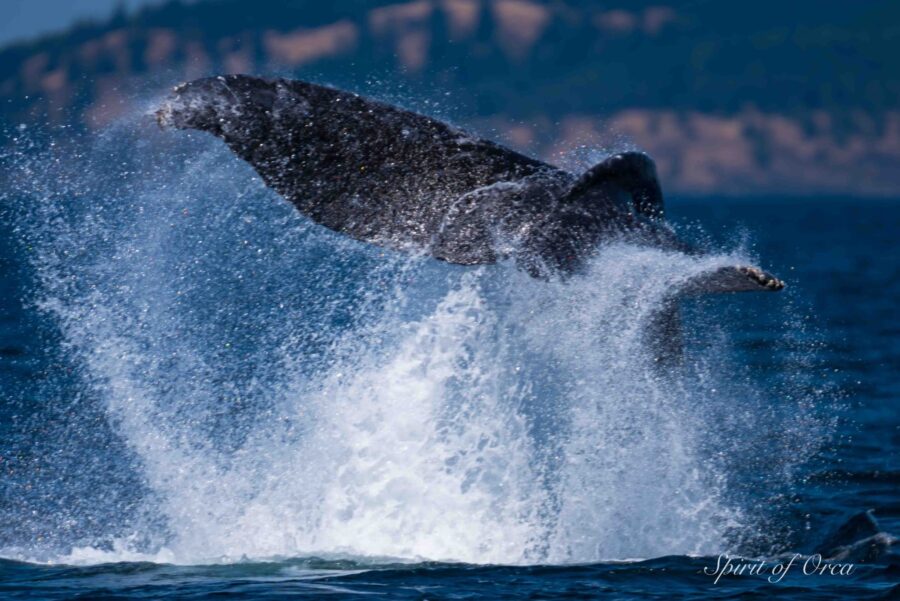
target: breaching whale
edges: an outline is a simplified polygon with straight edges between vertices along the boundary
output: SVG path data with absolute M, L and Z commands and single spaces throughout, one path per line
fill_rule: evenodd
M 232 75 L 206 78 L 178 85 L 155 114 L 160 126 L 206 131 L 222 139 L 233 152 L 253 166 L 267 185 L 295 205 L 299 211 L 321 225 L 363 241 L 394 248 L 422 250 L 443 261 L 464 265 L 490 264 L 509 257 L 532 276 L 544 278 L 574 273 L 602 243 L 620 239 L 679 252 L 696 252 L 677 238 L 665 221 L 663 199 L 653 160 L 639 151 L 618 154 L 577 175 L 471 135 L 446 123 L 351 93 L 301 81 Z M 695 278 L 680 287 L 679 292 L 779 291 L 785 284 L 757 267 L 735 264 Z

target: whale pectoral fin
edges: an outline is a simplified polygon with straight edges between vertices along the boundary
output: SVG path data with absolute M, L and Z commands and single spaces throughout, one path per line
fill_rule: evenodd
M 759 268 L 750 266 L 727 266 L 692 277 L 679 287 L 679 293 L 688 295 L 693 294 L 740 292 L 747 292 L 760 291 L 773 292 L 782 290 L 785 286 L 784 282 Z
M 649 219 L 662 220 L 665 216 L 662 192 L 657 176 L 655 164 L 649 156 L 641 152 L 624 152 L 610 157 L 586 171 L 573 186 L 570 196 L 574 197 L 579 196 L 598 186 L 614 184 L 630 196 L 635 213 Z
M 673 288 L 661 305 L 649 318 L 644 329 L 644 337 L 656 365 L 662 368 L 677 366 L 683 358 L 683 336 L 679 300 L 684 297 L 699 294 L 737 292 L 767 291 L 771 292 L 782 290 L 785 286 L 784 282 L 759 268 L 748 266 L 726 266 L 691 277 Z

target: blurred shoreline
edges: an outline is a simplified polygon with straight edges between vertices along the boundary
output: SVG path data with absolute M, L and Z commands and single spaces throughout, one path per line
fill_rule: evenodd
M 665 189 L 673 195 L 900 197 L 900 42 L 900 28 L 888 25 L 900 9 L 882 1 L 854 5 L 800 2 L 786 8 L 768 0 L 750 9 L 679 2 L 631 2 L 621 8 L 606 2 L 514 0 L 417 0 L 398 2 L 344 0 L 328 3 L 300 0 L 278 3 L 207 0 L 187 4 L 176 0 L 128 14 L 122 10 L 104 22 L 76 24 L 68 31 L 0 49 L 0 125 L 5 129 L 24 124 L 66 125 L 85 130 L 101 129 L 178 82 L 210 74 L 233 73 L 296 77 L 339 86 L 450 120 L 478 134 L 571 169 L 581 169 L 604 154 L 637 147 L 655 157 Z

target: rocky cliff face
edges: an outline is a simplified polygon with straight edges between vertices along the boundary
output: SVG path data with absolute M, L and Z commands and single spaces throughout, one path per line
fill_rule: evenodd
M 101 128 L 178 81 L 220 72 L 298 76 L 351 88 L 443 116 L 550 161 L 574 167 L 605 151 L 638 146 L 655 156 L 668 190 L 690 194 L 809 194 L 900 195 L 900 30 L 896 25 L 900 10 L 887 1 L 835 6 L 800 1 L 787 8 L 768 0 L 747 8 L 636 1 L 627 3 L 519 0 L 416 0 L 394 3 L 347 0 L 256 3 L 246 0 L 210 0 L 189 4 L 173 2 L 132 15 L 117 15 L 105 23 L 79 26 L 66 33 L 0 51 L 0 119 L 7 128 L 24 121 Z

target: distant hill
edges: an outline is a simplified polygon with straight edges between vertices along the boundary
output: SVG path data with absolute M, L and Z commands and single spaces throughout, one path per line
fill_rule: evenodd
M 681 194 L 835 194 L 900 196 L 900 3 L 893 1 L 702 2 L 559 0 L 418 0 L 407 1 L 311 0 L 204 0 L 187 4 L 173 1 L 132 14 L 119 13 L 103 23 L 81 24 L 66 32 L 0 50 L 0 126 L 26 122 L 68 123 L 87 128 L 101 128 L 143 100 L 182 80 L 223 72 L 297 76 L 353 89 L 441 116 L 551 161 L 571 165 L 591 157 L 592 151 L 637 146 L 656 157 L 666 188 Z

